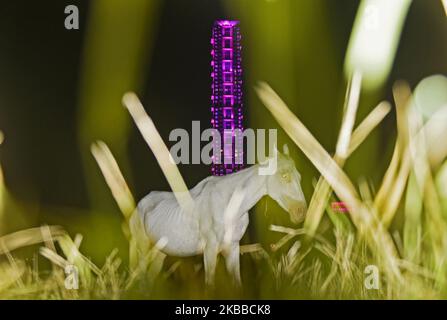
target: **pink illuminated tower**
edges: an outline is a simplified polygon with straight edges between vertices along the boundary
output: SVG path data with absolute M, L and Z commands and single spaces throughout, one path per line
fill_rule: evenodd
M 212 116 L 211 123 L 213 128 L 219 131 L 220 135 L 220 157 L 213 157 L 212 170 L 212 174 L 218 176 L 224 175 L 235 172 L 243 168 L 243 162 L 237 159 L 243 159 L 242 136 L 234 134 L 236 129 L 243 131 L 242 94 L 241 40 L 241 36 L 238 21 L 219 20 L 214 23 L 211 42 L 212 48 L 211 54 L 212 58 L 211 64 L 212 68 L 212 88 L 211 105 Z

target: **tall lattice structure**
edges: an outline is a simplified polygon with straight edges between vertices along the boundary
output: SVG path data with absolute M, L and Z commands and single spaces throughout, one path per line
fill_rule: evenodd
M 220 154 L 213 157 L 212 170 L 212 174 L 219 176 L 235 172 L 243 168 L 243 162 L 237 159 L 243 159 L 243 145 L 242 136 L 234 134 L 236 129 L 243 131 L 242 72 L 241 59 L 241 35 L 238 21 L 219 20 L 214 23 L 211 42 L 212 48 L 211 52 L 212 58 L 211 64 L 212 68 L 212 87 L 211 106 L 212 116 L 211 123 L 213 128 L 218 130 L 220 134 Z

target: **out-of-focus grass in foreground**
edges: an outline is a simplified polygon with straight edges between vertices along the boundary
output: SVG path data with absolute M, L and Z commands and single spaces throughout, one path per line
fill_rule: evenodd
M 322 136 L 319 142 L 310 131 L 289 107 L 267 83 L 260 83 L 256 89 L 257 96 L 280 126 L 321 175 L 315 187 L 304 224 L 298 228 L 272 224 L 268 230 L 258 230 L 259 238 L 275 240 L 269 246 L 255 243 L 241 246 L 242 287 L 238 288 L 231 285 L 222 263 L 218 267 L 215 288 L 205 288 L 201 257 L 183 258 L 168 257 L 160 251 L 164 243 L 150 244 L 140 224 L 132 224 L 135 200 L 118 165 L 126 167 L 123 151 L 128 129 L 117 95 L 135 86 L 143 48 L 139 45 L 145 30 L 145 16 L 138 6 L 128 7 L 141 15 L 129 26 L 139 30 L 133 38 L 122 32 L 121 38 L 129 42 L 120 48 L 134 57 L 128 61 L 121 60 L 121 51 L 114 50 L 116 34 L 104 31 L 115 23 L 111 16 L 100 16 L 104 28 L 91 33 L 86 51 L 86 71 L 83 89 L 80 137 L 84 146 L 93 139 L 105 137 L 110 147 L 100 140 L 91 146 L 92 153 L 107 184 L 123 215 L 122 231 L 129 244 L 128 253 L 115 249 L 101 262 L 94 262 L 83 253 L 82 236 L 101 238 L 105 226 L 95 222 L 99 234 L 70 234 L 61 226 L 43 226 L 5 234 L 12 217 L 17 220 L 21 211 L 7 191 L 0 166 L 0 299 L 57 299 L 196 298 L 234 298 L 407 299 L 447 298 L 447 125 L 446 77 L 442 76 L 429 77 L 420 83 L 413 92 L 406 82 L 398 82 L 393 86 L 394 104 L 383 101 L 355 126 L 361 86 L 378 86 L 388 78 L 409 0 L 400 0 L 401 7 L 393 26 L 394 34 L 388 34 L 388 46 L 382 48 L 382 59 L 374 65 L 368 53 L 372 43 L 362 36 L 365 5 L 360 8 L 346 62 L 346 73 L 350 77 L 339 135 L 332 156 L 325 150 Z M 375 129 L 388 114 L 395 107 L 397 135 L 392 158 L 377 191 L 367 181 L 356 184 L 343 170 L 343 166 Z M 292 0 L 283 7 L 258 6 L 256 19 L 247 19 L 255 32 L 251 39 L 268 35 L 275 45 L 270 45 L 266 54 L 253 57 L 252 64 L 267 68 L 259 75 L 283 91 L 286 100 L 296 105 L 294 76 L 273 64 L 257 63 L 279 54 L 284 67 L 291 67 L 294 57 L 290 52 L 289 32 L 281 38 L 269 33 L 263 19 L 273 13 L 281 18 L 276 26 L 281 33 L 292 25 L 292 21 L 282 18 L 284 12 L 298 4 Z M 121 129 L 104 132 L 96 124 L 96 119 L 104 114 L 104 107 Z M 184 189 L 174 168 L 161 161 L 162 169 L 174 191 Z M 71 266 L 77 267 L 80 284 L 77 290 L 68 290 L 66 270 Z M 379 287 L 373 290 L 365 284 L 367 266 L 377 266 Z M 121 61 L 116 73 L 128 75 L 115 85 L 106 66 L 117 59 Z M 163 150 L 162 140 L 154 149 L 154 141 L 140 130 L 159 160 L 164 156 L 155 150 Z M 330 201 L 343 201 L 349 209 L 347 213 L 333 211 Z M 248 2 L 235 7 L 248 18 L 253 9 Z M 99 65 L 95 62 L 100 55 L 108 56 L 113 50 L 116 54 Z M 309 5 L 299 4 L 313 13 L 315 3 L 308 1 Z M 263 119 L 266 109 L 256 108 L 256 115 Z M 122 16 L 117 3 L 110 9 L 118 16 Z M 98 34 L 107 34 L 98 45 L 94 40 Z M 377 174 L 366 169 L 363 175 L 367 179 Z M 275 214 L 274 209 L 266 208 L 266 213 Z M 323 28 L 320 22 L 315 22 L 315 27 Z M 387 1 L 379 1 L 385 9 Z M 0 145 L 4 138 L 0 132 Z M 120 161 L 115 160 L 112 149 Z M 111 114 L 110 105 L 115 105 Z M 388 32 L 379 28 L 377 32 Z
M 70 299 L 75 298 L 219 298 L 238 297 L 261 298 L 447 298 L 446 272 L 447 238 L 447 197 L 445 193 L 447 181 L 447 141 L 439 138 L 447 136 L 447 104 L 439 106 L 426 120 L 413 104 L 422 102 L 414 98 L 407 84 L 401 82 L 394 85 L 398 134 L 394 154 L 379 190 L 375 192 L 365 183 L 355 186 L 341 168 L 339 159 L 330 156 L 281 99 L 267 84 L 260 84 L 257 89 L 260 98 L 285 131 L 321 173 L 323 181 L 327 181 L 327 188 L 317 187 L 311 201 L 318 201 L 328 216 L 309 215 L 303 229 L 272 225 L 269 232 L 281 234 L 281 238 L 269 248 L 256 244 L 242 246 L 242 262 L 243 288 L 232 287 L 221 265 L 218 269 L 215 289 L 204 288 L 202 266 L 199 258 L 184 259 L 168 258 L 156 246 L 137 248 L 142 243 L 130 237 L 128 220 L 134 201 L 116 162 L 107 146 L 102 141 L 92 147 L 93 153 L 124 216 L 124 229 L 129 240 L 131 253 L 141 255 L 129 267 L 122 265 L 121 253 L 114 250 L 107 258 L 102 266 L 97 266 L 81 253 L 82 236 L 76 235 L 73 239 L 59 227 L 44 227 L 26 230 L 0 237 L 0 298 Z M 353 151 L 389 111 L 390 106 L 382 103 L 356 128 L 340 135 L 340 139 L 347 139 L 348 153 Z M 39 270 L 35 259 L 28 261 L 15 255 L 15 249 L 42 242 L 39 254 L 51 262 L 52 268 Z M 80 285 L 78 290 L 65 289 L 64 267 L 74 265 L 79 269 Z M 376 265 L 379 271 L 380 289 L 367 289 L 364 268 L 369 265 Z M 328 204 L 330 197 L 344 200 L 350 213 L 335 213 Z M 392 228 L 391 224 L 398 214 L 404 222 L 402 229 Z M 344 122 L 355 117 L 355 108 L 346 108 L 345 113 Z M 319 221 L 327 216 L 333 225 L 329 227 Z

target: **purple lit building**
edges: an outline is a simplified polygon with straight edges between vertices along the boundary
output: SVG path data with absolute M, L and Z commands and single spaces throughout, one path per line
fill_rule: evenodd
M 234 134 L 236 129 L 243 131 L 242 94 L 241 39 L 239 21 L 219 20 L 214 23 L 211 42 L 212 48 L 211 54 L 212 58 L 211 67 L 212 65 L 212 94 L 211 99 L 212 105 L 211 109 L 212 113 L 211 123 L 213 128 L 219 131 L 220 135 L 220 158 L 213 157 L 212 170 L 212 174 L 218 176 L 224 175 L 235 172 L 243 168 L 243 161 L 238 159 L 243 159 L 242 136 Z

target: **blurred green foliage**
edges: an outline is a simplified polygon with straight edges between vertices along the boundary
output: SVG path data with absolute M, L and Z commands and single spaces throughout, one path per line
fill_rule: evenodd
M 13 147 L 5 150 L 13 155 L 4 167 L 5 183 L 0 185 L 0 230 L 2 234 L 45 222 L 63 225 L 71 234 L 80 233 L 85 236 L 81 251 L 100 266 L 114 247 L 120 249 L 120 259 L 114 256 L 106 261 L 106 278 L 91 282 L 93 294 L 86 290 L 81 297 L 179 297 L 199 298 L 210 297 L 203 293 L 201 261 L 199 257 L 184 259 L 180 267 L 174 268 L 178 259 L 168 258 L 160 279 L 167 281 L 147 294 L 147 278 L 130 288 L 116 279 L 125 277 L 127 244 L 121 231 L 122 217 L 90 152 L 90 144 L 97 139 L 104 140 L 111 148 L 131 185 L 135 177 L 161 177 L 160 173 L 145 168 L 131 167 L 129 159 L 130 118 L 121 104 L 122 95 L 129 90 L 143 92 L 146 83 L 162 82 L 171 88 L 179 87 L 179 79 L 149 78 L 148 69 L 156 69 L 149 61 L 165 44 L 181 60 L 181 50 L 176 41 L 159 32 L 159 27 L 169 25 L 168 33 L 179 28 L 187 30 L 189 25 L 180 25 L 164 10 L 188 7 L 190 11 L 176 10 L 175 15 L 190 14 L 201 22 L 206 20 L 202 13 L 221 19 L 223 15 L 242 21 L 247 126 L 254 128 L 277 128 L 277 123 L 261 104 L 253 89 L 259 80 L 268 82 L 329 152 L 333 153 L 340 124 L 346 83 L 343 73 L 344 56 L 359 0 L 245 0 L 191 1 L 190 7 L 182 0 L 89 0 L 89 13 L 82 42 L 82 66 L 72 72 L 80 75 L 80 84 L 76 98 L 69 96 L 70 103 L 76 100 L 75 119 L 69 113 L 67 122 L 61 121 L 65 108 L 57 115 L 53 109 L 44 109 L 44 102 L 16 111 L 14 104 L 33 103 L 35 92 L 59 88 L 42 88 L 36 83 L 41 71 L 59 81 L 57 70 L 48 64 L 49 54 L 26 52 L 40 45 L 31 36 L 24 42 L 10 36 L 3 37 L 8 45 L 3 51 L 16 48 L 23 55 L 12 65 L 14 57 L 1 51 L 6 76 L 1 79 L 6 93 L 1 92 L 10 109 L 3 108 L 11 127 L 21 128 L 22 134 L 7 136 L 11 129 L 5 130 L 7 144 L 22 143 L 31 148 L 29 153 L 15 152 Z M 381 297 L 398 296 L 399 286 L 387 292 L 373 293 L 365 292 L 361 282 L 363 266 L 374 259 L 365 250 L 365 244 L 361 241 L 352 249 L 349 244 L 353 231 L 348 219 L 329 210 L 329 218 L 322 222 L 321 229 L 328 232 L 330 241 L 316 241 L 315 249 L 307 260 L 299 253 L 289 254 L 290 245 L 278 252 L 245 254 L 242 258 L 243 274 L 246 284 L 244 293 L 225 285 L 228 281 L 220 263 L 217 281 L 223 289 L 212 294 L 218 297 L 293 298 L 306 297 Z M 362 93 L 358 119 L 362 119 L 383 98 L 391 100 L 390 84 L 400 78 L 408 79 L 412 85 L 431 73 L 447 73 L 446 20 L 439 0 L 414 0 L 389 82 L 373 91 Z M 71 181 L 65 180 L 77 159 L 70 159 L 61 147 L 66 141 L 57 137 L 59 132 L 50 132 L 43 122 L 33 120 L 43 110 L 42 115 L 49 118 L 59 116 L 59 130 L 65 130 L 64 123 L 75 122 L 77 139 L 89 202 L 84 208 L 55 204 L 42 200 L 30 201 L 34 196 L 18 198 L 7 188 L 15 182 L 8 179 L 8 170 L 14 170 L 26 173 L 37 171 L 44 177 L 54 174 L 53 185 L 41 178 L 40 187 L 47 192 L 58 190 L 63 194 Z M 375 188 L 382 177 L 390 158 L 395 136 L 394 122 L 390 118 L 381 129 L 371 135 L 347 163 L 346 170 L 355 184 L 363 177 Z M 405 210 L 404 217 L 396 217 L 400 229 L 406 220 L 403 232 L 403 255 L 416 264 L 422 261 L 421 230 L 424 200 L 417 188 L 415 177 L 411 174 L 406 199 L 399 210 Z M 288 216 L 271 200 L 264 199 L 254 211 L 249 242 L 261 242 L 266 249 L 281 236 L 267 230 L 270 224 L 289 225 Z M 280 129 L 279 144 L 288 143 L 299 170 L 302 174 L 305 194 L 310 199 L 318 172 Z M 431 280 L 419 276 L 419 269 L 408 277 L 415 285 L 404 288 L 402 297 L 436 296 Z M 169 94 L 157 91 L 157 114 L 163 114 L 162 121 L 155 123 L 166 133 L 170 128 L 169 121 L 176 111 L 165 107 L 178 92 L 173 89 Z M 447 200 L 444 190 L 447 163 L 435 177 L 445 220 Z M 40 297 L 66 297 L 58 279 L 49 278 L 47 284 L 51 289 Z M 41 153 L 55 158 L 54 162 L 34 161 L 31 169 L 21 167 L 23 159 L 41 156 L 36 140 L 42 143 Z M 20 86 L 20 78 L 29 78 L 35 91 L 26 96 L 18 89 L 7 86 Z M 197 92 L 196 81 L 185 81 L 183 94 L 189 91 L 208 98 L 210 91 Z M 192 109 L 205 115 L 209 106 L 186 104 L 176 107 L 181 110 Z M 438 242 L 442 234 L 432 223 L 433 244 Z M 5 296 L 26 296 L 26 290 L 16 288 Z M 333 264 L 339 268 L 327 282 L 324 277 Z M 66 97 L 57 95 L 51 101 L 58 108 Z M 59 49 L 64 43 L 47 41 L 42 44 Z M 434 255 L 427 265 L 431 270 L 441 257 Z M 162 58 L 160 70 L 167 68 L 171 61 Z M 151 185 L 166 186 L 165 181 L 151 180 Z M 44 136 L 33 136 L 36 127 L 45 132 Z M 337 295 L 340 283 L 350 288 Z M 193 41 L 188 49 L 195 52 L 198 38 Z M 24 281 L 33 286 L 30 270 Z M 181 169 L 193 176 L 198 169 Z M 72 189 L 79 193 L 85 192 L 77 185 Z M 19 182 L 14 188 L 27 191 Z M 203 23 L 203 29 L 211 30 L 211 25 Z M 439 284 L 446 280 L 437 273 Z M 4 149 L 9 147 L 1 145 L 2 163 Z M 45 91 L 44 96 L 58 94 Z M 190 114 L 183 110 L 180 117 Z M 31 58 L 22 62 L 24 55 Z M 107 291 L 111 286 L 118 291 Z M 325 285 L 327 290 L 317 291 Z

